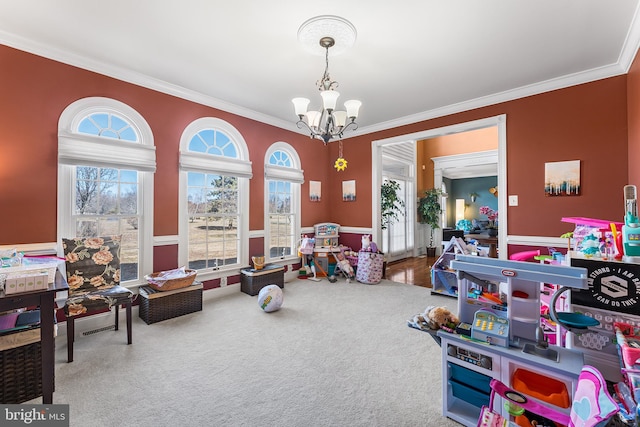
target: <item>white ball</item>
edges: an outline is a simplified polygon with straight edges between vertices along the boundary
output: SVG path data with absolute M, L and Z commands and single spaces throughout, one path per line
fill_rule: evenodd
M 266 312 L 271 312 L 279 310 L 281 308 L 283 301 L 283 293 L 279 286 L 273 284 L 265 287 L 261 289 L 258 295 L 258 302 L 260 307 Z

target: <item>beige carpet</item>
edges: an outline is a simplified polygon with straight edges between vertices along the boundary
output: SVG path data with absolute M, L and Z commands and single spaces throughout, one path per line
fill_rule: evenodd
M 204 311 L 148 325 L 135 317 L 133 344 L 127 347 L 123 315 L 120 332 L 106 331 L 76 340 L 74 363 L 66 364 L 66 344 L 63 336 L 57 339 L 55 403 L 70 403 L 70 426 L 429 426 L 459 426 L 454 422 L 441 416 L 441 350 L 429 334 L 407 327 L 406 321 L 430 305 L 445 305 L 456 311 L 456 299 L 432 295 L 426 288 L 384 281 L 379 284 L 313 282 L 296 279 L 285 284 L 283 308 L 269 315 L 258 308 L 257 299 L 241 292 L 215 300 L 205 291 Z

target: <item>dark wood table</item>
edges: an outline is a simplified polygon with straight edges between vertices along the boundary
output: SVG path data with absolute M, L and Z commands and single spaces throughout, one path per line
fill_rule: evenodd
M 55 356 L 54 333 L 55 299 L 57 292 L 68 290 L 68 285 L 65 279 L 59 271 L 56 272 L 54 283 L 49 285 L 48 289 L 5 295 L 3 291 L 0 297 L 0 311 L 4 311 L 33 306 L 39 306 L 40 310 L 41 358 L 43 404 L 53 404 L 52 400 L 54 388 Z
M 465 234 L 465 240 L 476 239 L 479 243 L 489 245 L 489 251 L 488 256 L 492 258 L 498 258 L 497 248 L 498 240 L 497 236 L 490 236 L 485 233 L 480 234 Z

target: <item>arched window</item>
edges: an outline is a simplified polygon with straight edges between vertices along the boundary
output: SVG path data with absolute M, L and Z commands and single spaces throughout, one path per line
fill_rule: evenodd
M 58 152 L 58 243 L 62 238 L 115 235 L 122 235 L 121 258 L 121 280 L 124 285 L 140 282 L 144 274 L 152 272 L 153 250 L 153 174 L 155 170 L 155 148 L 152 132 L 143 117 L 127 105 L 109 98 L 93 97 L 79 100 L 68 106 L 59 117 Z
M 248 159 L 248 149 L 242 136 L 234 127 L 222 120 L 214 118 L 201 118 L 191 123 L 183 132 L 180 144 L 180 192 L 179 261 L 190 268 L 200 270 L 200 280 L 208 280 L 207 273 L 245 266 L 248 262 L 249 222 L 249 201 L 248 192 L 249 180 L 252 176 L 251 163 Z
M 297 256 L 296 244 L 300 234 L 300 188 L 304 180 L 304 174 L 300 167 L 300 160 L 298 154 L 292 146 L 283 142 L 275 142 L 267 151 L 265 157 L 265 218 L 264 222 L 265 232 L 265 255 L 268 261 L 277 261 Z

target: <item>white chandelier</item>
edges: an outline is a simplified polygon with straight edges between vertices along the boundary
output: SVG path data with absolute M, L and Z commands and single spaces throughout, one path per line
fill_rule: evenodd
M 324 49 L 325 57 L 325 69 L 322 78 L 316 83 L 322 99 L 322 111 L 308 110 L 309 99 L 300 97 L 292 99 L 298 120 L 297 125 L 300 129 L 306 128 L 310 133 L 311 138 L 321 139 L 325 145 L 333 139 L 342 137 L 344 132 L 348 130 L 355 130 L 359 127 L 355 121 L 357 117 L 361 102 L 357 100 L 349 100 L 344 103 L 346 111 L 336 111 L 337 100 L 340 94 L 335 90 L 339 85 L 337 81 L 332 81 L 329 74 L 329 49 L 337 43 L 333 36 L 323 35 L 319 41 L 319 45 Z M 338 24 L 343 32 L 345 28 L 352 32 L 351 44 L 355 39 L 355 28 L 347 21 L 341 18 L 330 16 L 313 18 L 302 25 L 299 31 L 299 37 L 302 41 L 302 34 L 311 27 L 316 31 L 327 31 L 317 26 L 334 25 Z

